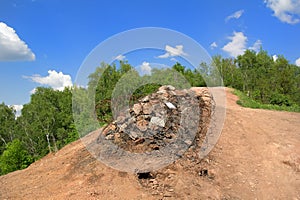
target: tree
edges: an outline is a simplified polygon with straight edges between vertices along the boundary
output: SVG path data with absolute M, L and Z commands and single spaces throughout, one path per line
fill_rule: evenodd
M 1 104 L 0 105 L 0 156 L 4 150 L 6 145 L 13 140 L 16 136 L 15 131 L 16 127 L 15 116 L 15 112 L 13 108 L 8 106 L 3 103 Z
M 6 174 L 13 171 L 26 168 L 29 164 L 31 164 L 33 160 L 31 156 L 29 154 L 24 147 L 22 143 L 19 139 L 15 139 L 11 142 L 10 142 L 6 145 L 6 149 L 3 153 L 0 158 L 0 173 L 2 174 Z
M 250 96 L 252 95 L 252 91 L 254 91 L 255 84 L 256 80 L 256 75 L 255 71 L 257 63 L 256 62 L 256 52 L 251 50 L 246 50 L 244 54 L 237 57 L 235 61 L 241 71 L 243 82 L 242 90 L 245 92 L 249 93 L 249 97 Z
M 234 59 L 230 58 L 223 58 L 219 55 L 212 57 L 213 61 L 214 68 L 219 71 L 213 73 L 216 74 L 213 76 L 221 76 L 223 81 L 224 86 L 228 87 L 232 87 L 237 89 L 242 90 L 243 85 L 242 82 L 242 76 L 241 71 L 237 67 L 235 64 L 235 63 Z
M 18 124 L 21 128 L 21 134 L 24 138 L 26 146 L 31 155 L 32 155 L 37 159 L 45 155 L 49 152 L 56 151 L 72 140 L 75 140 L 79 137 L 75 137 L 76 131 L 72 114 L 72 93 L 71 89 L 67 88 L 63 91 L 59 91 L 48 88 L 37 88 L 36 92 L 31 97 L 30 103 L 24 105 L 21 116 L 17 119 Z

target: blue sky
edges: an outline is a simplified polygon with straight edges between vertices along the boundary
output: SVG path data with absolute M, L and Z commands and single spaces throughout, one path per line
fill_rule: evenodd
M 160 27 L 174 30 L 182 33 L 190 37 L 203 46 L 210 55 L 220 54 L 225 57 L 234 57 L 240 54 L 246 49 L 258 50 L 261 45 L 270 55 L 284 55 L 291 63 L 300 64 L 300 2 L 296 0 L 257 0 L 245 1 L 227 0 L 223 1 L 215 0 L 207 1 L 143 0 L 119 1 L 113 0 L 109 1 L 83 0 L 1 0 L 0 5 L 0 101 L 10 105 L 21 105 L 29 102 L 31 92 L 38 86 L 48 86 L 59 89 L 72 84 L 76 77 L 77 72 L 88 54 L 100 43 L 114 35 L 127 30 L 144 27 Z M 161 63 L 170 65 L 180 58 L 185 52 L 186 47 L 179 40 L 177 44 L 166 44 L 163 51 L 152 51 L 148 53 L 137 53 L 138 56 L 122 55 L 118 58 L 123 58 L 135 65 L 141 65 L 147 68 L 148 63 Z M 163 56 L 159 61 L 158 56 Z

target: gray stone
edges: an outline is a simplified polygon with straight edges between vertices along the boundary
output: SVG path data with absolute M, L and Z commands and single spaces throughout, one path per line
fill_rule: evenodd
M 151 123 L 158 126 L 163 127 L 165 126 L 165 120 L 158 117 L 152 117 L 150 121 L 150 123 Z
M 132 124 L 136 122 L 136 118 L 134 117 L 132 117 L 128 120 L 128 124 Z
M 126 127 L 127 129 L 127 124 L 125 123 L 123 123 L 119 128 L 120 132 L 125 132 Z
M 118 116 L 116 120 L 117 123 L 123 123 L 125 121 L 125 117 L 123 116 Z
M 136 140 L 138 137 L 139 139 L 139 137 L 138 133 L 137 133 L 133 131 L 132 131 L 128 134 L 129 136 L 132 140 Z
M 188 146 L 192 145 L 192 141 L 190 140 L 185 140 L 184 142 L 188 145 L 190 145 Z

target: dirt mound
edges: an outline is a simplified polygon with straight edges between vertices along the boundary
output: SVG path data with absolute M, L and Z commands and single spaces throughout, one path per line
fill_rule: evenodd
M 99 159 L 106 164 L 122 171 L 133 173 L 149 172 L 163 167 L 184 156 L 186 150 L 191 149 L 200 151 L 201 144 L 205 136 L 204 130 L 206 130 L 209 125 L 210 116 L 214 107 L 214 101 L 207 88 L 202 88 L 201 91 L 196 92 L 192 90 L 177 90 L 172 86 L 161 86 L 158 91 L 143 98 L 129 108 L 124 109 L 117 115 L 116 120 L 109 124 L 99 135 L 96 142 L 87 142 L 85 143 L 89 150 Z
M 200 108 L 199 104 L 203 101 L 202 97 L 191 90 L 176 90 L 172 85 L 159 87 L 158 91 L 141 99 L 131 107 L 119 113 L 117 119 L 107 126 L 104 129 L 102 133 L 105 137 L 106 140 L 112 140 L 115 144 L 128 151 L 137 153 L 146 152 L 157 151 L 166 146 L 176 142 L 180 138 L 182 144 L 176 149 L 183 149 L 187 146 L 191 145 L 193 138 L 189 138 L 191 132 L 195 132 L 194 137 L 196 134 L 196 130 L 198 129 L 201 116 Z M 203 104 L 203 108 L 210 109 L 212 98 L 210 98 Z M 175 154 L 182 156 L 179 151 Z
M 209 199 L 300 199 L 300 176 L 299 172 L 300 156 L 300 131 L 299 127 L 300 113 L 293 113 L 243 108 L 236 104 L 237 97 L 231 94 L 227 89 L 226 119 L 222 133 L 218 143 L 210 154 L 200 161 L 191 149 L 184 156 L 165 168 L 149 173 L 141 173 L 137 175 L 118 171 L 108 167 L 95 159 L 86 149 L 80 140 L 66 146 L 55 154 L 50 154 L 32 165 L 26 169 L 14 172 L 0 177 L 0 199 Z M 90 135 L 99 135 L 99 130 Z

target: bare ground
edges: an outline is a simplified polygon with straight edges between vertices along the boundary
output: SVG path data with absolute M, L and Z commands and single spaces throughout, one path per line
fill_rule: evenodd
M 296 199 L 300 199 L 300 113 L 283 112 L 242 108 L 236 104 L 237 97 L 227 90 L 226 118 L 222 134 L 216 146 L 206 158 L 200 161 L 181 158 L 173 164 L 152 174 L 153 177 L 146 179 L 140 179 L 135 175 L 117 171 L 108 167 L 94 159 L 85 148 L 81 141 L 73 142 L 54 154 L 50 154 L 36 162 L 26 169 L 14 172 L 0 177 L 0 199 Z

